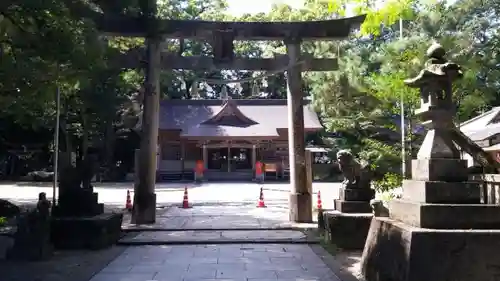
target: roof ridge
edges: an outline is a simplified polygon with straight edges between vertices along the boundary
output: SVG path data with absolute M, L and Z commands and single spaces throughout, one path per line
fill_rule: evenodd
M 500 112 L 500 106 L 496 106 L 486 112 L 485 112 L 470 119 L 460 124 L 460 127 L 470 124 L 475 121 L 484 117 L 494 112 L 495 110 L 498 111 L 496 115 L 492 118 L 490 119 L 494 119 Z
M 200 123 L 201 124 L 209 124 L 218 123 L 225 117 L 233 115 L 234 116 L 244 123 L 248 124 L 246 125 L 251 125 L 258 124 L 258 122 L 257 122 L 243 114 L 236 104 L 233 99 L 227 99 L 222 107 L 219 111 L 218 113 L 206 120 Z

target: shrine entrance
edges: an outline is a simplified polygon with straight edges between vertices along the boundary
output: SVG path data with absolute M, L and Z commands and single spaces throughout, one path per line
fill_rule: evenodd
M 250 170 L 253 168 L 251 163 L 252 155 L 251 149 L 245 148 L 236 148 L 226 147 L 222 148 L 208 148 L 207 170 L 217 170 L 221 172 L 231 172 L 241 170 Z

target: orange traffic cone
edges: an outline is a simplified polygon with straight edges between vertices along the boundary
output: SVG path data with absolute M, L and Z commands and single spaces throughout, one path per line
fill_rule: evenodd
M 190 208 L 188 198 L 188 191 L 187 187 L 185 187 L 183 201 L 182 208 L 186 209 L 189 208 Z
M 257 206 L 257 208 L 265 208 L 266 206 L 264 202 L 263 187 L 260 188 L 260 193 L 259 200 Z
M 317 196 L 317 210 L 322 210 L 322 206 L 321 193 L 322 192 L 318 191 Z
M 131 212 L 133 207 L 132 204 L 131 199 L 130 192 L 131 191 L 127 190 L 127 194 L 126 201 L 125 209 L 130 212 Z

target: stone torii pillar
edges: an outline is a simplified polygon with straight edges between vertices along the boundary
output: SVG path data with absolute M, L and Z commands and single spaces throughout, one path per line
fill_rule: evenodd
M 157 33 L 156 0 L 148 0 L 144 8 L 143 6 L 144 16 L 147 21 L 147 27 L 148 31 L 146 39 L 147 53 L 145 72 L 142 126 L 140 146 L 134 191 L 133 209 L 131 223 L 136 224 L 154 224 L 156 217 L 156 197 L 155 190 L 157 159 L 158 131 L 159 123 L 160 84 L 159 80 L 160 78 L 161 48 L 160 50 L 161 36 Z
M 290 184 L 291 186 L 289 200 L 289 220 L 295 222 L 312 222 L 312 183 L 307 176 L 307 170 L 312 167 L 306 167 L 305 137 L 304 120 L 304 107 L 302 87 L 301 65 L 296 63 L 300 62 L 301 50 L 301 39 L 297 38 L 290 38 L 285 40 L 285 43 L 289 59 L 289 63 L 292 67 L 288 68 L 287 73 L 287 86 L 288 130 L 290 177 Z

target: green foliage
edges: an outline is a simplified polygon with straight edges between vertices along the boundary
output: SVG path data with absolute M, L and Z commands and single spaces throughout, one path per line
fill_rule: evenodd
M 390 173 L 386 173 L 382 179 L 376 180 L 373 183 L 374 188 L 378 191 L 381 192 L 386 192 L 391 190 L 395 188 L 398 188 L 402 186 L 402 179 L 403 181 L 401 174 Z
M 400 18 L 404 20 L 412 20 L 415 16 L 414 8 L 417 1 L 411 0 L 387 0 L 382 2 L 378 1 L 354 0 L 328 0 L 328 11 L 343 17 L 350 14 L 358 15 L 365 14 L 366 18 L 361 26 L 360 35 L 366 35 L 370 34 L 375 35 L 381 35 L 381 24 L 388 26 L 390 26 L 397 22 Z
M 7 223 L 7 218 L 5 217 L 0 217 L 0 227 L 5 226 Z

